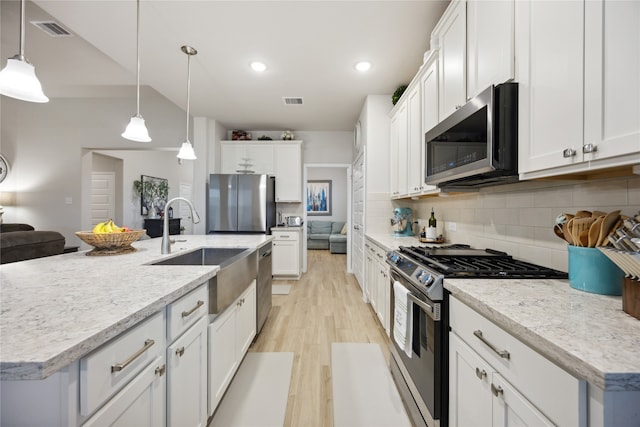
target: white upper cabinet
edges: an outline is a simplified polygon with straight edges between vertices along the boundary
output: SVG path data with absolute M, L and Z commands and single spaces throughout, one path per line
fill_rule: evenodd
M 515 63 L 514 46 L 514 0 L 468 0 L 466 9 L 467 31 L 467 99 L 474 97 L 492 84 L 499 84 L 513 79 Z
M 437 53 L 435 53 L 426 61 L 423 74 L 421 75 L 422 95 L 422 129 L 420 137 L 420 171 L 422 192 L 432 192 L 438 189 L 436 186 L 424 184 L 426 164 L 426 155 L 427 157 L 424 135 L 438 123 L 438 110 L 439 106 L 438 83 L 438 62 Z
M 275 155 L 275 165 L 276 187 L 275 192 L 276 202 L 302 202 L 302 174 L 301 170 L 302 166 L 301 142 L 291 141 L 274 145 Z
M 258 143 L 246 143 L 234 141 L 230 142 L 221 142 L 221 173 L 231 174 L 240 173 L 246 170 L 252 171 L 257 174 L 263 174 L 274 175 L 274 147 L 270 144 Z
M 635 1 L 601 1 L 580 2 L 516 2 L 516 49 L 518 53 L 517 80 L 520 84 L 519 99 L 519 170 L 522 178 L 533 178 L 634 164 L 640 161 L 640 73 L 640 30 L 637 24 L 640 19 L 640 3 Z
M 586 1 L 585 8 L 585 94 L 584 160 L 594 160 L 640 152 L 640 1 Z
M 420 78 L 408 94 L 407 101 L 408 106 L 407 119 L 407 144 L 408 148 L 407 167 L 407 187 L 406 191 L 410 194 L 417 194 L 421 192 L 423 188 L 424 174 L 422 167 L 422 148 L 424 136 L 422 129 L 422 91 Z
M 436 42 L 439 55 L 439 116 L 440 122 L 466 103 L 466 46 L 467 42 L 466 15 L 466 2 L 454 0 L 447 9 L 433 31 L 432 40 L 432 49 Z

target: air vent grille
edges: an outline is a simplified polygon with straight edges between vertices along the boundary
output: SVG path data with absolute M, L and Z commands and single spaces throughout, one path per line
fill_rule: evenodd
M 58 23 L 54 21 L 31 21 L 31 23 L 49 35 L 53 37 L 73 37 L 74 35 L 69 31 Z
M 301 97 L 284 97 L 282 98 L 285 105 L 303 105 L 303 98 Z

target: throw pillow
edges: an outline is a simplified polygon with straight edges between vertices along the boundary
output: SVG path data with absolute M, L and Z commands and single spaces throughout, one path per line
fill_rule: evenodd
M 345 223 L 342 228 L 340 234 L 347 234 L 347 224 Z

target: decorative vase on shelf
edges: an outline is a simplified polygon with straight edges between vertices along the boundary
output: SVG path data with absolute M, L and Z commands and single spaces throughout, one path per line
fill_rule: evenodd
M 158 216 L 156 207 L 152 204 L 151 205 L 148 210 L 148 217 L 151 219 L 156 219 Z
M 288 131 L 284 131 L 281 136 L 282 140 L 293 140 L 294 138 L 294 136 L 292 132 L 287 130 Z

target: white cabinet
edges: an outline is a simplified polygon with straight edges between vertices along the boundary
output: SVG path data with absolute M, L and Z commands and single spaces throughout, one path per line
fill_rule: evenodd
M 301 142 L 297 141 L 275 144 L 275 151 L 276 202 L 302 202 L 302 181 Z
M 250 286 L 222 313 L 208 326 L 209 359 L 208 364 L 209 373 L 208 396 L 209 394 L 208 413 L 210 416 L 215 410 L 231 381 L 249 347 L 255 336 L 256 328 L 256 284 L 255 279 Z
M 233 174 L 248 170 L 252 171 L 257 174 L 267 174 L 276 176 L 276 202 L 302 202 L 302 141 L 275 142 L 271 141 L 254 142 L 238 141 L 221 141 L 221 173 L 228 173 Z M 242 166 L 246 163 L 251 166 Z
M 409 93 L 406 101 L 408 106 L 407 110 L 407 155 L 406 159 L 407 183 L 406 191 L 411 195 L 418 194 L 423 190 L 424 182 L 424 171 L 422 168 L 422 157 L 424 141 L 424 134 L 422 128 L 422 89 L 420 76 L 419 75 Z
M 167 307 L 167 339 L 169 343 L 166 356 L 167 366 L 167 426 L 205 427 L 208 419 L 207 408 L 207 355 L 208 351 L 207 340 L 208 286 L 204 285 L 184 296 Z
M 547 425 L 577 426 L 584 422 L 587 407 L 586 382 L 577 379 L 460 301 L 452 296 L 450 300 L 450 345 L 449 362 L 450 384 L 449 400 L 450 426 L 470 425 L 469 421 L 478 420 L 470 424 L 485 425 L 528 425 L 532 426 Z
M 385 261 L 385 250 L 367 238 L 366 249 L 366 290 L 369 301 L 380 323 L 389 336 L 390 322 L 390 287 L 388 267 Z
M 408 191 L 407 170 L 408 146 L 408 108 L 407 97 L 403 96 L 398 102 L 392 112 L 390 132 L 390 150 L 389 154 L 390 162 L 391 196 L 395 198 L 407 195 Z
M 128 426 L 152 427 L 165 425 L 165 400 L 164 357 L 160 356 L 148 365 L 118 393 L 83 425 L 87 427 L 112 426 L 130 427 Z
M 441 121 L 466 103 L 466 73 L 467 69 L 466 58 L 466 2 L 462 0 L 453 0 L 434 29 L 432 36 L 432 47 L 437 46 L 439 57 L 439 117 Z
M 421 140 L 424 144 L 424 134 L 440 122 L 438 113 L 439 105 L 438 78 L 438 63 L 437 52 L 430 57 L 425 64 L 425 70 L 421 78 L 422 90 L 422 138 Z M 424 166 L 422 166 L 422 172 L 424 175 Z M 424 155 L 422 159 L 424 164 Z
M 272 269 L 273 275 L 279 277 L 284 276 L 288 278 L 299 278 L 301 274 L 301 237 L 302 227 L 288 228 L 285 230 L 278 230 L 272 229 L 272 233 L 274 238 L 272 245 Z
M 637 23 L 640 18 L 640 4 L 636 2 L 602 0 L 598 1 L 550 3 L 546 2 L 516 2 L 516 47 L 518 54 L 517 79 L 520 83 L 519 100 L 519 170 L 523 178 L 536 178 L 634 164 L 640 161 L 640 97 L 628 95 L 640 92 L 639 74 L 640 30 Z
M 505 82 L 514 78 L 515 68 L 514 23 L 514 0 L 487 1 L 483 0 L 467 0 L 466 16 L 467 24 L 467 86 L 466 91 L 467 99 L 474 97 L 491 85 Z
M 225 141 L 221 143 L 221 173 L 235 174 L 245 170 L 250 170 L 257 174 L 263 174 L 274 175 L 274 148 L 272 144 L 254 143 L 250 143 L 234 141 Z
M 398 153 L 399 139 L 400 117 L 399 110 L 391 116 L 390 122 L 389 151 L 388 155 L 389 163 L 389 174 L 390 196 L 393 198 L 400 196 L 400 190 L 398 178 Z

